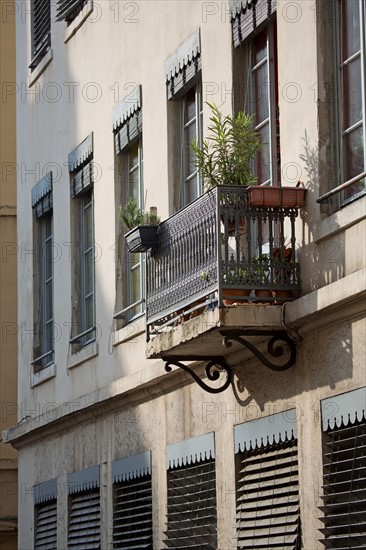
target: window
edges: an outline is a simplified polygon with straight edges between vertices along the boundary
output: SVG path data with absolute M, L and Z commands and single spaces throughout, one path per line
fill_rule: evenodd
M 34 289 L 33 293 L 34 299 L 33 309 L 34 313 L 34 328 L 33 363 L 34 372 L 40 371 L 54 362 L 54 339 L 53 300 L 53 221 L 52 216 L 53 204 L 52 181 L 52 173 L 48 173 L 44 178 L 37 183 L 32 190 L 32 201 L 34 220 Z
M 68 25 L 73 21 L 82 10 L 86 4 L 90 3 L 90 0 L 58 0 L 57 7 L 57 21 L 66 21 Z
M 100 481 L 99 470 L 99 466 L 95 466 L 79 472 L 75 472 L 68 475 L 69 512 L 68 517 L 68 550 L 77 549 L 90 550 L 100 548 L 100 496 L 99 485 Z
M 113 548 L 118 549 L 144 548 L 152 550 L 152 496 L 151 473 L 151 464 L 150 451 L 139 455 L 116 460 L 112 463 L 113 481 Z
M 172 445 L 167 448 L 168 484 L 168 505 L 166 538 L 165 543 L 168 548 L 188 548 L 192 547 L 205 549 L 216 550 L 217 546 L 217 519 L 216 496 L 216 481 L 214 451 L 214 439 L 213 434 L 209 434 Z
M 233 12 L 232 26 L 233 40 L 236 51 L 234 57 L 234 67 L 239 76 L 235 80 L 241 84 L 244 75 L 244 90 L 236 90 L 235 95 L 241 98 L 239 103 L 236 99 L 236 109 L 243 110 L 253 116 L 254 126 L 259 133 L 262 145 L 261 150 L 256 153 L 253 170 L 258 179 L 258 184 L 273 185 L 280 185 L 280 146 L 278 100 L 277 49 L 276 23 L 274 16 L 276 9 L 276 2 L 269 0 L 260 0 L 256 2 L 246 3 L 238 12 Z M 235 62 L 238 57 L 239 63 Z
M 116 206 L 127 203 L 132 198 L 138 207 L 144 211 L 143 168 L 141 87 L 137 86 L 116 108 L 113 113 L 113 125 L 116 157 L 115 162 L 116 189 L 115 193 L 116 199 Z M 144 312 L 144 255 L 137 253 L 129 253 L 125 245 L 124 235 L 128 230 L 117 221 L 118 258 L 116 280 L 116 313 L 115 318 L 130 321 Z
M 200 35 L 199 30 L 188 38 L 165 63 L 165 67 L 168 103 L 168 157 L 171 161 L 169 180 L 173 182 L 172 194 L 173 198 L 173 209 L 176 210 L 191 202 L 202 193 L 202 183 L 200 175 L 195 166 L 195 156 L 191 147 L 191 142 L 195 140 L 202 144 L 202 98 L 201 75 L 201 56 Z
M 366 86 L 365 82 L 366 60 L 366 8 L 363 0 L 336 0 L 336 51 L 337 65 L 336 69 L 338 96 L 341 100 L 336 103 L 338 110 L 338 140 L 337 147 L 338 151 L 337 176 L 340 183 L 349 181 L 365 172 L 366 168 L 366 152 L 365 148 L 366 126 L 365 110 L 366 106 Z M 342 193 L 340 199 L 343 204 L 364 194 L 366 189 L 366 181 L 363 177 L 345 189 Z
M 93 146 L 92 133 L 69 156 L 69 168 L 70 174 L 72 203 L 71 208 L 73 264 L 73 280 L 72 297 L 73 305 L 72 336 L 70 341 L 75 347 L 75 351 L 95 340 L 95 317 L 95 249 L 94 226 L 93 179 Z
M 30 67 L 33 70 L 38 64 L 50 47 L 51 41 L 51 4 L 50 0 L 32 0 L 32 59 Z
M 327 399 L 322 401 L 324 463 L 323 468 L 324 507 L 323 528 L 324 539 L 321 541 L 325 548 L 342 548 L 346 549 L 366 547 L 366 520 L 365 516 L 366 496 L 366 482 L 365 478 L 366 464 L 365 446 L 366 442 L 366 420 L 365 415 L 366 387 L 354 391 Z M 332 416 L 336 410 L 335 417 L 330 416 L 329 411 Z
M 200 174 L 197 169 L 195 162 L 195 155 L 191 147 L 191 143 L 195 140 L 202 144 L 202 102 L 201 83 L 197 83 L 196 85 L 186 92 L 181 101 L 181 134 L 180 138 L 181 156 L 181 180 L 183 199 L 183 204 L 188 204 L 202 194 L 202 184 Z
M 297 550 L 301 549 L 299 491 L 296 428 L 290 429 L 291 416 L 296 417 L 296 411 L 281 413 L 243 424 L 235 427 L 236 472 L 237 532 L 237 549 L 260 548 L 286 548 Z
M 34 503 L 34 511 L 35 515 L 34 520 L 34 546 L 35 550 L 57 550 L 57 484 L 56 479 L 48 481 L 38 484 L 33 487 Z

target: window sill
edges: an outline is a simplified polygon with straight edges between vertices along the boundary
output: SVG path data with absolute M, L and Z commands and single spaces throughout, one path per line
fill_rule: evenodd
M 146 327 L 145 318 L 145 314 L 143 316 L 131 322 L 123 328 L 117 331 L 112 334 L 112 346 L 116 346 L 122 343 L 129 342 L 137 342 L 138 337 L 145 333 Z
M 57 369 L 55 363 L 54 363 L 46 367 L 40 371 L 41 372 L 31 374 L 31 377 L 30 384 L 32 388 L 37 386 L 55 377 L 56 377 L 56 373 Z
M 28 80 L 28 87 L 30 88 L 38 79 L 52 60 L 53 58 L 53 50 L 49 49 L 37 66 L 30 74 Z
M 82 10 L 70 24 L 65 31 L 64 40 L 65 45 L 72 37 L 82 25 L 92 12 L 93 10 L 93 0 L 89 0 L 87 4 L 83 8 Z
M 320 223 L 315 227 L 314 234 L 314 241 L 317 242 L 334 235 L 358 223 L 362 220 L 366 218 L 366 197 L 363 197 L 358 200 L 346 206 L 332 215 L 320 221 Z
M 67 367 L 69 370 L 81 364 L 98 355 L 99 351 L 97 342 L 92 342 L 84 347 L 78 352 L 69 357 Z

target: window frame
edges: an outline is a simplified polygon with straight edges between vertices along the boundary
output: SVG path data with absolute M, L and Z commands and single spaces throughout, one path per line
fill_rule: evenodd
M 362 0 L 358 0 L 360 19 L 360 49 L 352 54 L 348 58 L 342 59 L 342 50 L 343 46 L 342 41 L 342 8 L 344 0 L 334 0 L 334 63 L 336 95 L 337 99 L 336 104 L 335 122 L 336 130 L 336 141 L 335 145 L 336 153 L 336 170 L 337 174 L 336 181 L 347 182 L 366 171 L 366 84 L 365 80 L 366 72 L 366 8 Z M 342 72 L 345 67 L 350 66 L 358 58 L 360 58 L 361 72 L 360 76 L 361 90 L 362 114 L 361 120 L 346 128 L 344 127 L 345 111 L 346 106 L 343 101 L 343 93 L 344 83 Z M 346 174 L 345 159 L 345 150 L 343 146 L 344 139 L 359 127 L 362 127 L 363 141 L 363 171 L 356 175 L 350 177 Z M 347 191 L 350 187 L 341 190 L 338 194 L 338 206 L 342 208 L 350 203 L 366 194 L 366 180 L 364 180 L 364 188 L 357 192 L 347 197 Z M 358 181 L 356 183 L 352 185 L 358 185 Z
M 179 135 L 180 151 L 180 179 L 182 202 L 182 207 L 187 205 L 203 193 L 203 187 L 202 176 L 197 168 L 192 172 L 188 174 L 186 170 L 187 162 L 189 160 L 188 147 L 193 158 L 194 155 L 189 143 L 187 143 L 185 135 L 185 130 L 194 123 L 195 125 L 195 138 L 200 146 L 202 145 L 203 133 L 203 115 L 202 88 L 201 78 L 192 86 L 186 90 L 180 101 L 180 131 Z M 194 89 L 195 98 L 195 109 L 194 116 L 187 121 L 185 115 L 186 110 L 187 94 Z M 197 182 L 195 192 L 193 197 L 189 199 L 188 187 L 190 182 L 197 176 Z
M 32 71 L 35 69 L 51 47 L 51 0 L 32 0 L 31 5 L 31 55 L 32 55 L 29 67 Z M 47 24 L 46 29 L 41 38 L 36 40 L 36 36 L 39 31 L 38 26 L 42 26 L 44 19 Z M 43 3 L 48 5 L 49 13 L 43 16 L 42 7 Z M 36 4 L 41 5 L 38 8 L 36 18 Z M 42 15 L 38 15 L 39 8 Z
M 79 199 L 79 221 L 80 251 L 81 275 L 79 283 L 79 293 L 81 306 L 80 309 L 80 324 L 81 334 L 89 330 L 90 332 L 81 337 L 81 342 L 82 348 L 95 340 L 95 325 L 96 321 L 95 300 L 95 242 L 94 219 L 94 194 L 92 188 L 81 195 Z M 91 244 L 86 242 L 86 236 L 85 225 L 87 222 L 86 218 L 88 209 L 91 213 L 91 229 L 92 235 L 91 240 Z M 91 253 L 92 257 L 91 263 L 92 285 L 92 292 L 87 292 L 88 263 L 91 261 L 87 256 Z M 92 297 L 92 327 L 87 327 L 88 321 L 88 314 L 87 301 Z
M 272 185 L 276 186 L 280 184 L 280 141 L 278 108 L 278 80 L 277 33 L 276 18 L 272 17 L 264 26 L 260 26 L 258 31 L 245 42 L 244 48 L 247 48 L 247 69 L 246 90 L 244 100 L 244 110 L 254 117 L 254 129 L 259 131 L 268 124 L 269 145 L 268 149 L 269 153 L 269 177 L 263 181 L 257 181 L 258 185 Z M 255 106 L 257 102 L 258 96 L 261 92 L 256 88 L 254 80 L 254 73 L 264 66 L 264 64 L 267 64 L 266 76 L 267 80 L 265 84 L 267 88 L 267 102 L 268 116 L 263 120 L 256 124 L 255 120 L 256 112 Z M 266 56 L 253 66 L 254 46 L 259 37 L 265 33 L 266 37 Z M 258 172 L 258 165 L 261 164 L 261 169 L 262 173 L 266 173 L 266 162 L 260 160 L 263 155 L 263 151 L 258 151 L 253 162 L 253 173 L 259 177 Z

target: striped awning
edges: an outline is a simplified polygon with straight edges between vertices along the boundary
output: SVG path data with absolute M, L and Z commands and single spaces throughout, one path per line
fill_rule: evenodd
M 245 40 L 249 39 L 254 32 L 265 20 L 270 18 L 275 13 L 277 6 L 277 0 L 231 0 L 232 32 L 234 48 L 240 46 Z

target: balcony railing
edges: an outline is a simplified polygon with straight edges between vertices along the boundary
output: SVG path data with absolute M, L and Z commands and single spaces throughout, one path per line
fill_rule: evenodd
M 148 336 L 168 325 L 187 319 L 202 312 L 206 308 L 220 307 L 233 303 L 259 303 L 280 304 L 295 298 L 300 290 L 299 265 L 295 258 L 296 241 L 295 236 L 295 220 L 298 214 L 298 208 L 253 207 L 249 205 L 247 189 L 242 187 L 217 187 L 200 197 L 159 225 L 158 234 L 158 246 L 147 255 L 146 310 Z

